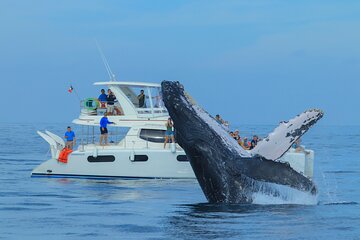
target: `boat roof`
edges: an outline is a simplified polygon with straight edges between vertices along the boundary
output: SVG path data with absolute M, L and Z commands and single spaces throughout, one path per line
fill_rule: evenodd
M 139 82 L 128 82 L 112 81 L 109 81 L 105 82 L 95 82 L 94 85 L 114 85 L 131 86 L 148 87 L 161 87 L 161 85 L 157 83 Z

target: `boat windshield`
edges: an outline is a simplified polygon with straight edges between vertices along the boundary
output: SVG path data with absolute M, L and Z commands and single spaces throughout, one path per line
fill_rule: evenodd
M 162 114 L 167 113 L 167 111 L 162 100 L 161 89 L 160 87 L 144 86 L 120 86 L 121 90 L 135 107 L 139 115 L 140 114 Z
M 108 85 L 109 89 L 111 89 L 116 98 L 113 102 L 106 101 L 102 101 L 97 98 L 88 98 L 81 101 L 80 110 L 81 108 L 81 114 L 90 115 L 98 115 L 102 116 L 106 112 L 111 111 L 111 115 L 131 115 L 135 113 L 139 117 L 147 118 L 168 116 L 168 113 L 163 102 L 160 85 L 156 84 L 142 84 L 136 83 L 133 85 L 128 83 L 120 84 Z

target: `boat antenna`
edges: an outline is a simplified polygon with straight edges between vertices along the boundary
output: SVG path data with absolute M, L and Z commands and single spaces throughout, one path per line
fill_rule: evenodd
M 98 45 L 98 41 L 95 39 L 96 44 L 101 57 L 105 67 L 110 79 L 110 81 L 116 81 L 115 74 L 112 72 L 107 60 L 107 59 L 104 54 L 99 44 Z

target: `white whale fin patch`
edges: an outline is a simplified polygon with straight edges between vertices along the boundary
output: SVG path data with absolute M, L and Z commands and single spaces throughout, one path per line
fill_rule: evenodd
M 323 112 L 317 109 L 313 109 L 304 112 L 294 118 L 290 120 L 285 122 L 281 122 L 279 126 L 263 140 L 259 142 L 255 148 L 251 152 L 252 155 L 258 155 L 263 157 L 269 160 L 274 160 L 278 159 L 284 155 L 289 149 L 296 140 L 300 138 L 303 134 L 307 132 L 310 127 L 314 125 L 317 121 L 323 117 Z

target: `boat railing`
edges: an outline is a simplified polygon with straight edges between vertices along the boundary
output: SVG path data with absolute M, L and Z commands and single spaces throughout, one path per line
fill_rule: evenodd
M 144 115 L 142 116 L 146 117 L 146 115 L 168 115 L 168 112 L 166 108 L 162 107 L 160 109 L 160 107 L 158 108 L 136 108 L 136 110 L 139 116 L 140 116 Z
M 150 149 L 157 148 L 161 148 L 163 147 L 164 139 L 159 139 L 159 141 L 155 142 L 151 141 L 149 141 L 153 139 L 146 138 L 142 139 L 137 135 L 126 135 L 117 145 L 125 149 L 128 148 L 141 148 Z
M 100 116 L 104 115 L 105 112 L 107 112 L 107 102 L 102 102 L 100 101 L 96 98 L 87 98 L 85 99 L 80 101 L 80 114 L 87 115 Z M 134 106 L 137 114 L 141 119 L 141 117 L 145 118 L 154 117 L 167 116 L 168 112 L 166 108 L 162 106 L 156 106 L 152 108 L 142 108 L 136 107 Z M 124 115 L 124 112 L 119 102 L 115 102 L 114 105 L 114 109 L 112 115 Z
M 154 138 L 145 137 L 139 138 L 138 134 L 128 134 L 124 131 L 120 131 L 116 128 L 109 128 L 108 137 L 108 145 L 123 149 L 141 148 L 148 149 L 154 149 L 162 148 L 165 140 L 165 136 L 162 138 L 160 137 L 154 141 Z M 91 128 L 87 128 L 87 132 L 82 132 L 79 143 L 82 145 L 100 145 L 100 133 L 95 133 L 95 127 Z
M 107 113 L 107 102 L 102 102 L 95 98 L 87 98 L 85 99 L 80 101 L 80 112 L 81 114 L 99 116 L 103 116 L 106 111 Z M 115 101 L 114 106 L 114 113 L 113 111 L 112 115 L 123 115 L 123 112 L 119 103 Z

